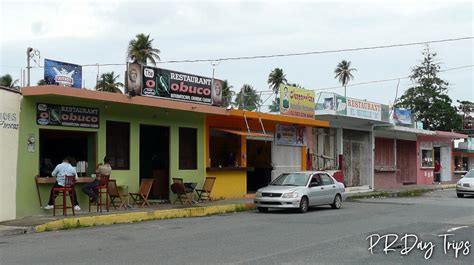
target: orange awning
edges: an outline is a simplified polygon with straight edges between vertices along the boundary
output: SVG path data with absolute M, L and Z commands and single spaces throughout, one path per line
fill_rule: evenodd
M 273 138 L 273 135 L 269 134 L 254 132 L 250 132 L 250 133 L 245 131 L 228 129 L 220 128 L 211 128 L 213 129 L 229 133 L 242 136 L 260 137 L 264 137 Z

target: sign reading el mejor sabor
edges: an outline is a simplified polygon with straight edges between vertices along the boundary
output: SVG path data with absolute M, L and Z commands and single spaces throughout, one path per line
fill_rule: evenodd
M 91 108 L 74 106 L 56 105 L 51 104 L 37 103 L 37 114 L 36 121 L 38 125 L 55 126 L 77 127 L 86 128 L 99 128 L 99 109 L 95 108 Z
M 142 95 L 168 98 L 187 101 L 201 103 L 220 105 L 222 100 L 222 81 L 214 78 L 214 87 L 212 86 L 213 82 L 211 78 L 168 70 L 149 66 L 143 66 L 143 84 Z

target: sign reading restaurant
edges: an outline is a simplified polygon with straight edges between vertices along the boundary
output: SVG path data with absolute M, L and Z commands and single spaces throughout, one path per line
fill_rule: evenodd
M 381 104 L 366 101 L 349 98 L 347 98 L 347 116 L 362 118 L 366 119 L 377 120 L 381 121 L 382 119 L 382 108 Z
M 219 105 L 222 105 L 222 82 L 221 80 L 190 74 L 148 66 L 143 66 L 142 69 L 141 95 L 155 97 L 161 97 L 192 102 Z M 137 64 L 129 64 L 129 71 L 131 72 L 131 66 Z
M 84 128 L 99 128 L 99 109 L 95 108 L 79 107 L 75 106 L 55 105 L 51 104 L 37 103 L 37 114 L 36 121 L 38 125 L 51 126 L 79 127 Z

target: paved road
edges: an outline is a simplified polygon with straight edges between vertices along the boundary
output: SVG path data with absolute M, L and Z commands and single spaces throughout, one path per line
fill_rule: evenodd
M 341 210 L 334 210 L 327 207 L 318 207 L 305 214 L 278 211 L 262 214 L 255 212 L 247 212 L 206 217 L 155 221 L 132 224 L 90 228 L 7 237 L 0 238 L 0 264 L 267 264 L 474 264 L 474 247 L 460 247 L 459 242 L 474 241 L 474 198 L 457 199 L 453 190 L 429 193 L 419 198 L 370 199 L 358 202 L 347 202 Z M 413 250 L 405 257 L 399 252 L 404 248 L 403 241 L 399 240 L 391 247 L 395 250 L 384 255 L 382 243 L 375 245 L 372 255 L 368 250 L 369 244 L 365 237 L 376 233 L 382 235 L 396 232 L 400 237 L 406 234 L 416 234 L 419 242 L 424 241 L 425 250 Z M 445 233 L 450 229 L 455 229 L 448 238 L 448 242 L 455 242 L 460 250 L 457 260 L 452 249 L 445 255 L 443 249 L 443 238 L 438 236 Z M 430 259 L 424 260 L 424 254 L 429 255 L 430 244 L 435 244 Z M 468 250 L 469 254 L 465 256 L 461 253 Z

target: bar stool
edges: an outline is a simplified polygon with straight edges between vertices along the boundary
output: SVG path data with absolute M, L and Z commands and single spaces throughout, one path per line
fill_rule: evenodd
M 75 215 L 74 206 L 74 195 L 75 191 L 74 187 L 75 183 L 75 176 L 65 176 L 65 183 L 63 187 L 57 187 L 53 188 L 54 197 L 53 210 L 53 216 L 55 216 L 55 211 L 58 206 L 62 206 L 64 216 L 67 216 L 67 209 L 71 207 L 73 215 Z M 61 205 L 56 204 L 56 199 L 59 195 L 63 197 L 63 204 Z M 69 207 L 67 206 L 66 199 L 67 193 L 69 193 L 69 195 L 71 202 L 71 206 Z
M 98 196 L 98 200 L 96 203 L 97 208 L 97 212 L 101 212 L 102 214 L 102 206 L 105 205 L 106 207 L 107 212 L 109 212 L 109 199 L 108 184 L 110 176 L 111 175 L 100 175 L 100 181 L 99 186 L 94 187 L 93 190 Z M 92 204 L 91 200 L 89 200 L 89 213 L 91 210 L 91 204 Z M 105 203 L 104 205 L 102 198 L 104 193 L 105 195 Z

